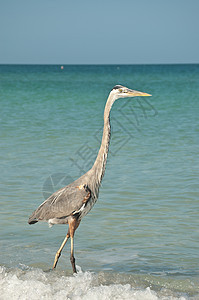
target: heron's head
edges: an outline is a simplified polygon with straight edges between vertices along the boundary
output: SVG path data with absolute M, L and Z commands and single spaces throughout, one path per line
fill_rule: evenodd
M 120 85 L 116 85 L 112 90 L 111 92 L 114 96 L 115 100 L 121 98 L 131 97 L 142 96 L 151 96 L 150 94 L 134 90 L 128 88 Z

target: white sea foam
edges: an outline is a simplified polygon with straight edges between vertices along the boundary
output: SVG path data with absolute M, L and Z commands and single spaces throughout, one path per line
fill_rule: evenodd
M 126 300 L 124 299 L 141 300 L 177 300 L 197 299 L 195 298 L 190 298 L 180 295 L 178 296 L 162 292 L 160 293 L 154 291 L 149 287 L 141 289 L 141 288 L 134 287 L 130 284 L 101 284 L 96 275 L 90 272 L 83 272 L 79 269 L 78 274 L 70 276 L 66 276 L 56 272 L 45 272 L 40 269 L 26 269 L 28 270 L 14 269 L 10 270 L 0 266 L 0 300 L 32 299 L 36 300 L 39 299 L 54 300 L 58 299 L 85 300 L 110 300 L 118 299 Z

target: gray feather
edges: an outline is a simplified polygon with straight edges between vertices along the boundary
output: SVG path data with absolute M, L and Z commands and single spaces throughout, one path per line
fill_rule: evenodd
M 70 184 L 67 186 L 59 190 L 54 193 L 37 208 L 30 217 L 28 223 L 32 224 L 38 221 L 47 221 L 50 219 L 58 218 L 57 219 L 66 217 L 71 216 L 75 212 L 81 209 L 81 208 L 84 204 L 84 200 L 88 195 L 89 191 L 86 185 L 80 189 L 75 183 Z

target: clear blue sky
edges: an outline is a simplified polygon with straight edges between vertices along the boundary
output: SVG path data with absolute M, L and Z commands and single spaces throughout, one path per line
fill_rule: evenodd
M 65 64 L 108 64 L 161 63 L 199 63 L 199 0 L 96 0 L 0 0 L 0 63 Z

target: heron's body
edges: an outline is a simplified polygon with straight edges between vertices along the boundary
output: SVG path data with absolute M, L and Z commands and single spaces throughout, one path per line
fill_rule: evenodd
M 37 208 L 29 218 L 29 224 L 33 224 L 39 221 L 45 221 L 49 223 L 49 225 L 60 224 L 69 224 L 69 229 L 66 237 L 56 255 L 53 268 L 55 268 L 62 250 L 69 237 L 71 238 L 71 261 L 74 273 L 76 272 L 75 261 L 73 253 L 73 241 L 74 233 L 83 217 L 89 212 L 97 200 L 99 192 L 100 185 L 105 172 L 105 167 L 106 165 L 109 147 L 111 130 L 110 123 L 110 110 L 115 100 L 119 98 L 139 96 L 151 96 L 145 93 L 134 91 L 119 85 L 113 88 L 109 95 L 104 112 L 104 125 L 102 141 L 97 158 L 92 168 L 86 173 L 70 184 L 54 193 Z
M 39 221 L 48 221 L 49 225 L 62 224 L 68 224 L 68 220 L 70 220 L 72 216 L 80 220 L 87 214 L 97 200 L 97 195 L 94 194 L 88 186 L 87 182 L 89 178 L 85 174 L 80 178 L 67 186 L 59 190 L 54 193 L 46 200 L 39 206 L 37 210 L 33 212 L 32 216 L 29 219 L 29 224 L 33 224 Z M 84 184 L 81 183 L 84 182 Z

